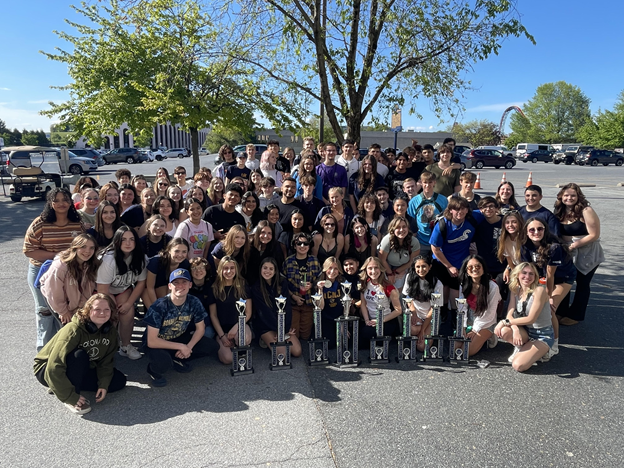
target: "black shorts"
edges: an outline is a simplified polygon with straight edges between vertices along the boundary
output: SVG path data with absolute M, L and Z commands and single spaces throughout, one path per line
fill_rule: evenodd
M 458 277 L 452 277 L 449 272 L 447 268 L 440 262 L 434 258 L 433 263 L 433 270 L 435 277 L 439 279 L 443 285 L 455 290 L 459 290 L 459 281 Z

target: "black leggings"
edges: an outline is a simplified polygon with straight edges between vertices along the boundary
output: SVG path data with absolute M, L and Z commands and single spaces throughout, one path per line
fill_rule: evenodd
M 172 349 L 148 348 L 149 367 L 153 373 L 161 375 L 165 373 L 173 367 L 173 359 L 177 351 Z M 191 356 L 187 360 L 187 361 L 212 355 L 216 356 L 219 348 L 219 346 L 215 340 L 204 336 L 197 342 L 193 348 Z M 172 342 L 187 344 L 193 336 L 187 328 L 187 331 L 177 338 L 170 340 Z
M 79 394 L 83 391 L 91 391 L 96 392 L 98 389 L 98 381 L 97 370 L 94 368 L 90 368 L 90 363 L 88 354 L 81 348 L 77 348 L 67 354 L 66 363 L 66 374 L 68 379 L 75 388 L 75 392 Z M 124 388 L 127 380 L 125 375 L 114 367 L 112 379 L 107 389 L 107 393 L 111 393 L 120 390 Z M 36 375 L 37 380 L 46 387 L 49 386 L 44 377 L 47 365 L 42 367 Z
M 370 340 L 376 336 L 376 327 L 366 325 L 364 321 L 360 322 L 359 335 L 359 349 L 370 349 Z M 384 335 L 392 337 L 393 340 L 400 335 L 401 329 L 398 319 L 395 318 L 384 323 Z
M 585 319 L 585 315 L 589 300 L 591 290 L 590 289 L 590 285 L 594 275 L 598 267 L 596 267 L 586 275 L 583 274 L 579 271 L 577 271 L 576 280 L 576 287 L 572 305 L 570 302 L 571 290 L 560 304 L 557 310 L 557 315 L 578 321 L 582 321 Z

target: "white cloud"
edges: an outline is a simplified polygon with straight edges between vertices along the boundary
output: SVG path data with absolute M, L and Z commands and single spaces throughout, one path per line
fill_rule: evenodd
M 53 120 L 47 117 L 38 114 L 38 111 L 34 110 L 20 109 L 15 107 L 13 103 L 2 102 L 4 103 L 0 103 L 0 117 L 5 123 L 7 127 L 11 129 L 16 128 L 20 130 L 24 129 L 31 130 L 36 130 L 43 129 L 44 131 L 48 131 Z
M 32 100 L 26 102 L 29 104 L 48 104 L 53 99 L 43 99 L 39 100 Z
M 465 111 L 467 112 L 502 112 L 506 109 L 511 106 L 518 106 L 520 107 L 525 103 L 521 101 L 521 102 L 498 103 L 494 104 L 482 105 L 470 108 Z
M 0 87 L 0 90 L 3 91 L 10 91 L 10 88 L 2 87 Z

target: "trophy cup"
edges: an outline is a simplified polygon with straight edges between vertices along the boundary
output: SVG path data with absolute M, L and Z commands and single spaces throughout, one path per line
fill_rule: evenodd
M 445 337 L 440 335 L 440 310 L 442 303 L 442 294 L 435 292 L 431 294 L 432 316 L 430 333 L 425 340 L 425 347 L 422 360 L 426 362 L 444 362 L 443 352 Z
M 455 364 L 467 364 L 469 361 L 469 349 L 470 339 L 466 338 L 465 331 L 466 321 L 468 310 L 467 302 L 465 298 L 459 298 L 455 300 L 457 305 L 456 326 L 455 335 L 449 339 L 449 361 Z
M 246 300 L 241 298 L 235 304 L 239 315 L 238 318 L 238 333 L 239 345 L 231 348 L 233 355 L 232 367 L 230 370 L 231 375 L 234 376 L 254 373 L 252 354 L 252 347 L 245 345 L 246 339 L 246 316 L 245 312 L 246 308 Z
M 383 305 L 378 302 L 377 307 L 376 326 L 375 324 L 376 332 L 376 336 L 370 339 L 370 353 L 369 362 L 372 364 L 386 364 L 390 362 L 388 355 L 389 353 L 389 343 L 392 337 L 384 336 L 384 324 L 383 317 L 384 319 Z
M 359 364 L 358 341 L 359 337 L 359 317 L 355 317 L 349 316 L 349 312 L 352 301 L 350 294 L 352 284 L 346 281 L 341 284 L 343 295 L 341 301 L 343 304 L 343 315 L 335 319 L 336 323 L 337 349 L 337 357 L 335 365 L 338 367 L 357 367 Z M 349 346 L 350 338 L 351 340 L 351 347 Z M 349 332 L 351 332 L 351 338 L 349 336 Z
M 309 350 L 309 358 L 308 365 L 313 366 L 325 365 L 329 364 L 328 351 L 328 346 L 329 340 L 322 336 L 321 312 L 320 304 L 322 297 L 319 293 L 311 296 L 314 307 L 314 339 L 312 339 L 308 342 Z
M 408 296 L 403 298 L 405 309 L 403 316 L 403 332 L 402 336 L 397 337 L 398 345 L 398 351 L 397 362 L 406 361 L 418 361 L 418 358 L 416 354 L 418 337 L 411 335 L 411 321 L 412 313 L 410 306 L 413 301 L 413 299 Z
M 276 299 L 278 310 L 278 318 L 277 341 L 270 343 L 272 359 L 270 365 L 270 370 L 275 370 L 292 369 L 291 356 L 291 351 L 292 341 L 286 341 L 285 326 L 285 316 L 286 314 L 284 310 L 285 309 L 287 298 L 281 295 Z M 278 352 L 278 347 L 286 348 L 284 354 Z

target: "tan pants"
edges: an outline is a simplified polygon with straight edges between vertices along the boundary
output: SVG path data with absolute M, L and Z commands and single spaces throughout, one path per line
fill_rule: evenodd
M 295 328 L 295 335 L 299 338 L 306 340 L 310 339 L 313 325 L 313 306 L 305 305 L 300 306 L 292 304 L 292 321 L 291 328 Z

